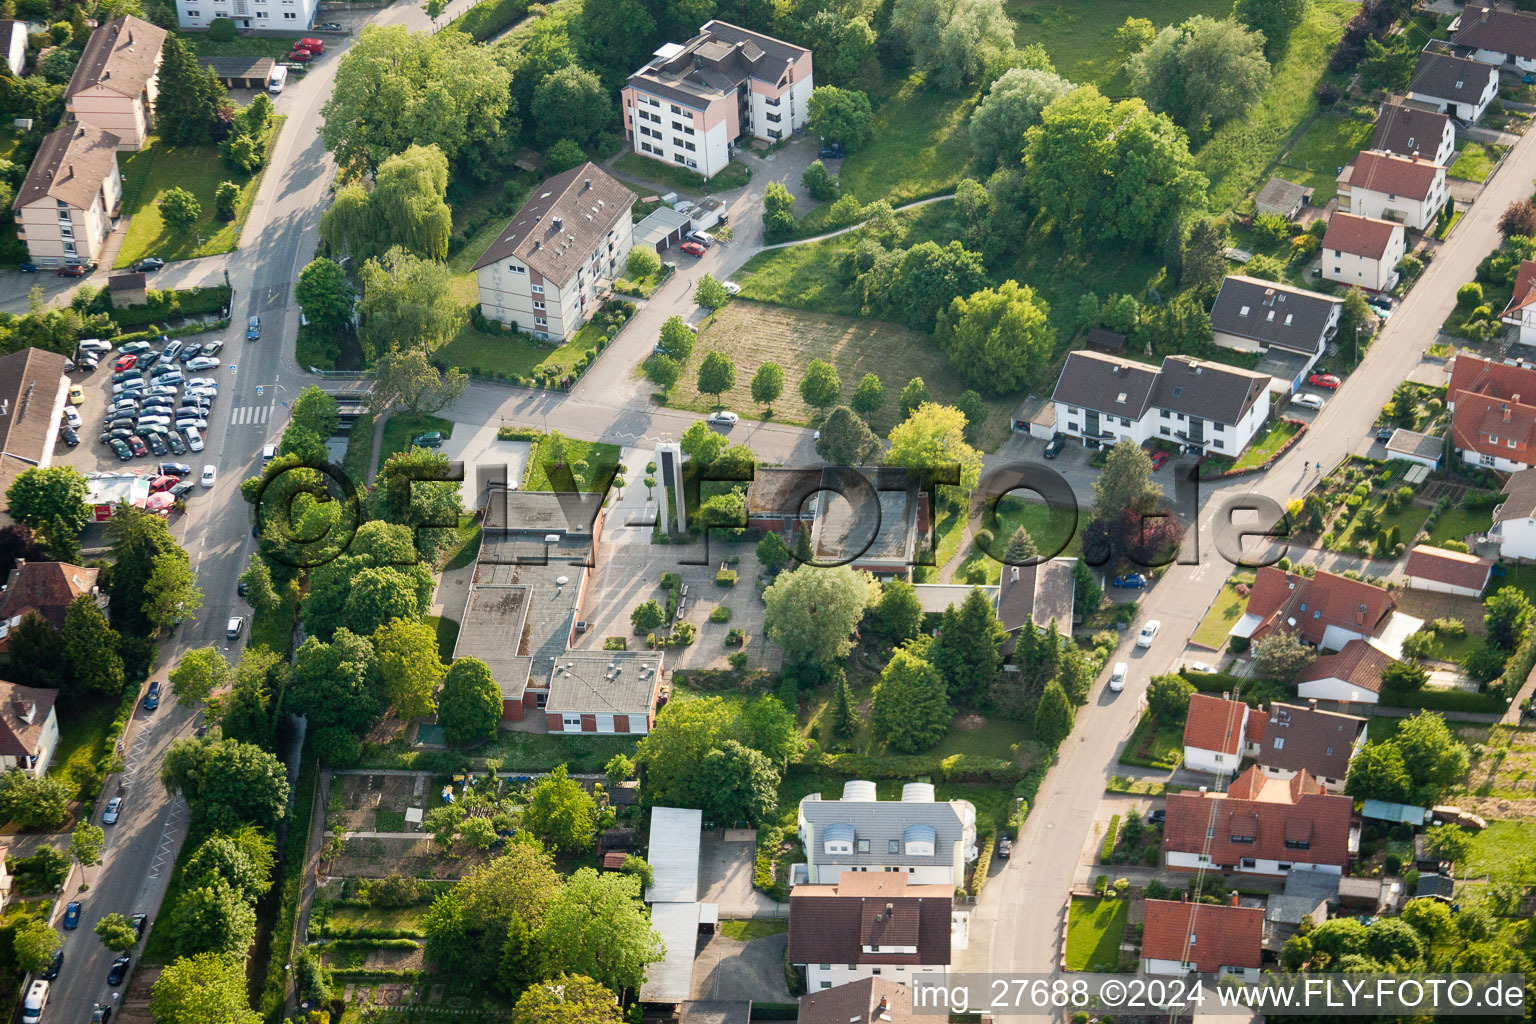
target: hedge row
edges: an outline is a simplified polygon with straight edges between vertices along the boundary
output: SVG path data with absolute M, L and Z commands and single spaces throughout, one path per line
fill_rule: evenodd
M 109 315 L 120 328 L 137 327 L 177 317 L 189 317 L 221 312 L 230 304 L 231 290 L 226 284 L 182 290 L 153 290 L 148 293 L 149 301 L 145 304 L 122 308 L 112 308 Z
M 1501 687 L 1506 694 L 1517 694 L 1536 664 L 1536 628 L 1531 628 L 1507 663 L 1500 681 Z
M 484 0 L 451 22 L 446 28 L 451 31 L 459 31 L 468 34 L 478 42 L 483 42 L 522 18 L 528 11 L 528 0 Z
M 1506 710 L 1506 699 L 1495 692 L 1475 693 L 1457 690 L 1421 689 L 1413 692 L 1398 694 L 1385 691 L 1380 695 L 1380 706 L 1385 707 L 1490 714 L 1500 714 Z
M 1105 835 L 1102 842 L 1099 854 L 1099 863 L 1104 864 L 1112 863 L 1113 853 L 1117 841 L 1121 817 L 1117 813 L 1109 820 Z
M 855 753 L 820 753 L 799 762 L 804 768 L 864 779 L 908 779 L 924 776 L 939 778 L 947 782 L 986 783 L 1017 783 L 1025 776 L 1017 763 L 1009 760 L 959 753 L 944 757 L 922 756 L 883 756 Z

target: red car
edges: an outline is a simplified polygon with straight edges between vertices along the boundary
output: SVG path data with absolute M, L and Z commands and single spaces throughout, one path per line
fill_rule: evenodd
M 148 449 L 143 439 L 135 435 L 136 436 L 130 436 L 127 440 L 128 445 L 134 457 L 142 457 L 148 455 Z
M 172 476 L 167 475 L 154 478 L 150 483 L 150 492 L 155 493 L 169 489 L 179 482 L 179 478 Z
M 1159 470 L 1170 461 L 1171 457 L 1166 451 L 1157 451 L 1151 455 L 1151 462 L 1153 471 Z
M 303 38 L 296 44 L 295 49 L 301 48 L 309 51 L 314 55 L 318 55 L 324 53 L 324 44 L 323 40 L 316 38 Z
M 1308 383 L 1313 386 L 1331 390 L 1337 389 L 1341 385 L 1341 380 L 1336 376 L 1324 373 L 1314 373 L 1308 377 Z
M 84 264 L 72 264 L 58 268 L 57 275 L 63 277 L 81 277 L 86 276 L 88 269 Z
M 137 365 L 138 359 L 137 355 L 129 354 L 131 355 L 124 355 L 114 362 L 113 366 L 114 370 L 120 372 L 132 369 Z
M 698 242 L 683 242 L 680 247 L 683 252 L 696 257 L 702 257 L 705 253 L 705 247 Z
M 289 53 L 288 60 L 293 62 L 304 63 L 308 62 L 312 59 L 313 55 L 308 49 L 298 48 Z

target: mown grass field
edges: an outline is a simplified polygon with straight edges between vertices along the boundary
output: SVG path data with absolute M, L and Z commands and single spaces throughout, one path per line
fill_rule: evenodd
M 1492 174 L 1503 152 L 1502 147 L 1474 142 L 1468 142 L 1460 151 L 1447 172 L 1447 176 L 1482 183 Z
M 922 377 L 936 401 L 952 403 L 967 387 L 952 371 L 930 336 L 889 322 L 818 313 L 737 300 L 726 305 L 702 332 L 685 374 L 668 399 L 671 406 L 705 412 L 715 408 L 714 396 L 701 394 L 696 388 L 698 368 L 709 351 L 720 350 L 736 364 L 736 386 L 722 396 L 724 405 L 744 416 L 763 416 L 763 409 L 751 401 L 750 381 L 761 364 L 776 361 L 786 372 L 785 391 L 772 410 L 773 420 L 803 424 L 812 423 L 816 413 L 800 397 L 799 384 L 810 361 L 819 357 L 834 364 L 842 383 L 842 401 L 848 402 L 864 373 L 874 372 L 882 379 L 888 398 L 886 405 L 868 418 L 877 434 L 885 435 L 900 417 L 896 397 L 913 376 Z M 989 402 L 990 414 L 977 435 L 985 448 L 995 447 L 1007 436 L 1008 416 L 1016 403 L 1010 399 Z
M 123 210 L 131 219 L 115 268 L 125 267 L 144 256 L 153 255 L 169 260 L 181 260 L 233 251 L 262 179 L 263 169 L 249 176 L 231 170 L 224 164 L 217 145 L 173 146 L 153 137 L 142 151 L 120 153 L 120 167 L 124 183 Z M 173 231 L 161 218 L 158 202 L 174 186 L 189 190 L 201 205 L 200 217 L 187 232 Z M 241 189 L 234 220 L 226 222 L 216 219 L 215 191 L 223 181 L 235 181 Z M 266 141 L 266 162 L 269 162 L 285 117 L 275 116 Z
M 1247 598 L 1238 594 L 1236 590 L 1236 577 L 1226 582 L 1208 611 L 1190 637 L 1191 643 L 1213 650 L 1219 649 L 1226 641 L 1230 629 L 1245 613 Z M 1250 577 L 1242 581 L 1252 583 Z
M 1095 0 L 1090 4 L 1061 0 L 1009 0 L 1006 10 L 1016 23 L 1015 41 L 1021 46 L 1036 42 L 1043 45 L 1059 73 L 1078 84 L 1094 84 L 1107 95 L 1122 96 L 1129 94 L 1129 83 L 1121 72 L 1115 34 L 1127 17 L 1149 18 L 1158 29 L 1200 14 L 1221 20 L 1231 12 L 1231 4 L 1223 0 Z
M 875 110 L 875 128 L 870 142 L 863 148 L 846 154 L 839 174 L 843 188 L 865 203 L 884 198 L 895 205 L 948 191 L 962 178 L 971 152 L 965 124 L 980 98 L 980 91 L 958 94 L 928 89 L 917 75 L 902 83 L 888 99 Z
M 1074 898 L 1071 902 L 1067 925 L 1065 964 L 1067 970 L 1103 972 L 1113 971 L 1120 962 L 1119 945 L 1124 935 L 1129 913 L 1129 901 L 1122 899 L 1096 898 Z
M 1280 165 L 1275 170 L 1276 176 L 1314 189 L 1313 205 L 1323 206 L 1337 194 L 1336 177 L 1340 169 L 1356 156 L 1359 151 L 1368 146 L 1374 130 L 1372 123 L 1334 114 L 1322 114 L 1313 121 L 1280 160 Z

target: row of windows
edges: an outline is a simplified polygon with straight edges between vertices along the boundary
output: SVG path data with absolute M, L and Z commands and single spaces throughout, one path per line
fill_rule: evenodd
M 695 130 L 691 127 L 677 121 L 672 121 L 673 130 L 688 135 L 695 135 Z

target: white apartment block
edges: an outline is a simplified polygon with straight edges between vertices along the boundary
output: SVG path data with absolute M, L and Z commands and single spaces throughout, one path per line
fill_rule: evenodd
M 217 18 L 231 19 L 238 29 L 303 30 L 311 27 L 318 9 L 319 0 L 175 0 L 179 25 L 183 28 L 206 28 Z
M 681 165 L 709 179 L 727 165 L 736 146 L 755 138 L 770 142 L 786 138 L 806 124 L 810 94 L 814 88 L 811 51 L 724 22 L 709 21 L 685 44 L 670 43 L 657 50 L 652 61 L 633 74 L 621 93 L 625 134 L 634 151 L 650 158 Z
M 1448 197 L 1445 168 L 1426 160 L 1368 150 L 1362 152 L 1338 177 L 1339 210 L 1363 217 L 1393 221 L 1424 232 L 1433 226 Z
M 593 312 L 606 283 L 620 276 L 633 241 L 631 210 L 636 198 L 631 191 L 589 161 L 544 182 L 476 263 L 482 315 L 547 341 L 562 341 L 573 335 Z
M 134 150 L 140 149 L 152 130 L 154 105 L 157 95 L 157 74 L 167 31 L 131 15 L 109 21 L 93 31 L 83 50 L 65 94 L 66 111 L 80 123 L 115 135 L 120 149 Z
M 30 261 L 40 267 L 58 267 L 70 264 L 86 264 L 97 259 L 121 209 L 122 189 L 117 160 L 120 139 L 112 133 L 80 124 L 70 124 L 45 137 L 13 204 L 18 238 L 27 245 Z
M 852 779 L 845 784 L 842 800 L 823 800 L 818 792 L 801 800 L 798 813 L 798 834 L 806 850 L 808 883 L 833 884 L 846 873 L 899 872 L 913 885 L 940 884 L 952 887 L 964 886 L 965 866 L 978 858 L 975 805 L 963 800 L 936 802 L 932 784 L 912 783 L 904 785 L 901 800 L 878 801 L 874 782 Z

